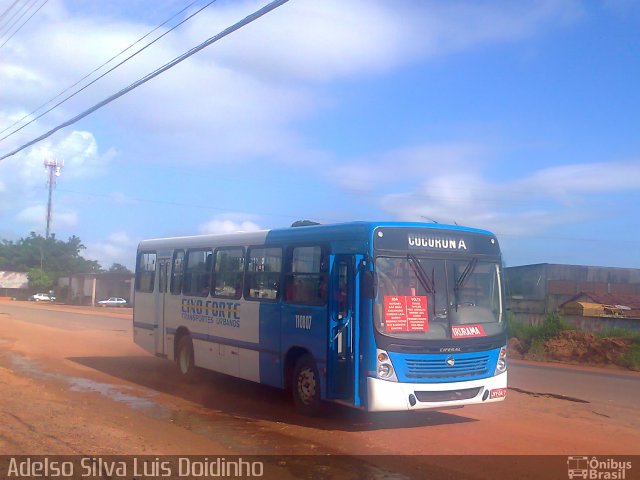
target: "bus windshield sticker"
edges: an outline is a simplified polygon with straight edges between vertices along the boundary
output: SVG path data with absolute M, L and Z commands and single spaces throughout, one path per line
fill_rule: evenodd
M 384 296 L 384 310 L 385 328 L 387 332 L 428 332 L 427 296 L 411 296 Z
M 452 338 L 462 338 L 483 337 L 487 335 L 482 325 L 476 324 L 477 325 L 452 326 Z

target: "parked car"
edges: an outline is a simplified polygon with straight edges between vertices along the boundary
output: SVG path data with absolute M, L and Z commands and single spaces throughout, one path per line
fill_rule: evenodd
M 127 305 L 127 301 L 125 299 L 118 297 L 110 297 L 109 299 L 100 301 L 99 300 L 98 304 L 103 307 L 113 306 L 116 307 L 123 307 Z
M 43 293 L 37 293 L 28 298 L 31 301 L 37 301 L 35 302 L 42 301 L 46 301 L 53 302 L 55 299 L 55 297 L 51 297 L 49 294 Z

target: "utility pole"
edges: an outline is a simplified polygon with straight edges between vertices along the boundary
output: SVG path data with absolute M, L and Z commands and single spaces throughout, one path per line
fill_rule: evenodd
M 64 161 L 59 162 L 54 159 L 48 159 L 43 162 L 46 170 L 48 170 L 48 202 L 47 207 L 46 230 L 46 234 L 45 238 L 48 239 L 50 235 L 50 230 L 52 218 L 52 192 L 56 182 L 56 178 L 60 176 L 61 169 L 64 165 Z

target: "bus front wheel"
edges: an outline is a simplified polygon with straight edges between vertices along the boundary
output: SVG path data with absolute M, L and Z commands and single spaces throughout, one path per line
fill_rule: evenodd
M 180 375 L 189 383 L 193 383 L 196 378 L 196 368 L 194 362 L 194 354 L 192 341 L 189 335 L 184 335 L 179 339 L 177 347 L 176 361 Z
M 300 357 L 296 363 L 293 375 L 292 390 L 294 403 L 297 409 L 302 413 L 309 416 L 315 416 L 321 413 L 321 409 L 322 403 L 320 395 L 320 378 L 314 360 L 310 355 L 307 354 Z

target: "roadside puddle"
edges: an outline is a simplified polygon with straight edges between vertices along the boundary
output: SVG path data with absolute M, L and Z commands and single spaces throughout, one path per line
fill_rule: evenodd
M 97 393 L 116 402 L 122 403 L 133 409 L 149 411 L 155 418 L 167 419 L 171 417 L 171 413 L 170 409 L 157 403 L 150 399 L 139 396 L 133 393 L 143 393 L 132 387 L 126 386 L 118 386 L 111 384 L 99 382 L 90 379 L 65 375 L 60 373 L 54 373 L 45 371 L 40 368 L 38 363 L 14 352 L 9 352 L 8 356 L 11 367 L 16 371 L 20 373 L 25 374 L 33 378 L 63 382 L 69 386 L 70 391 L 82 393 Z

